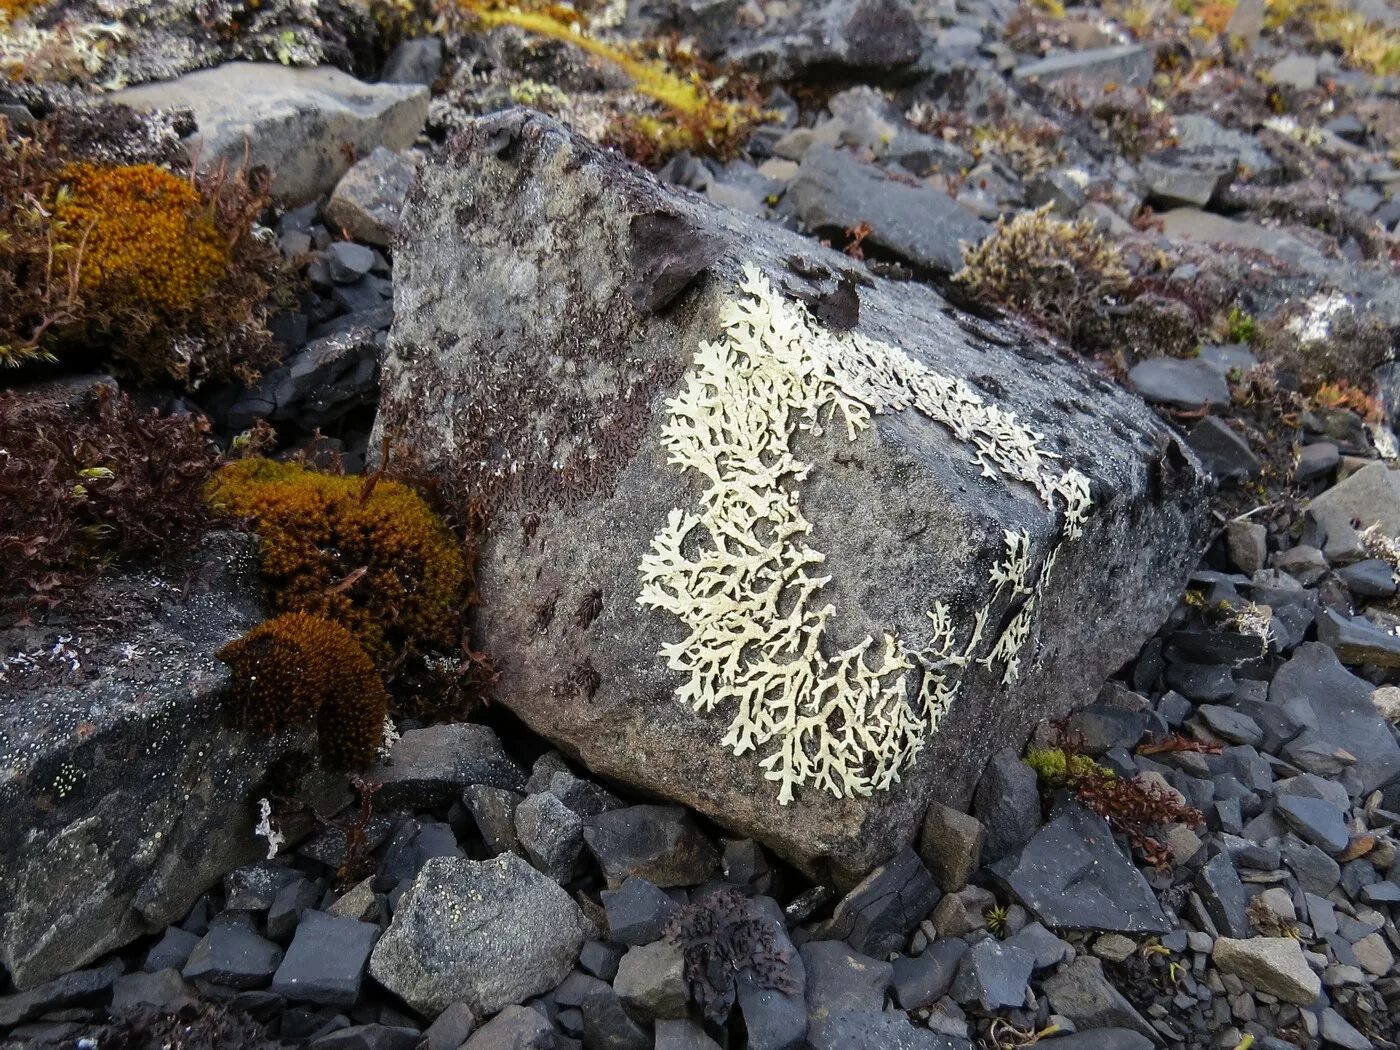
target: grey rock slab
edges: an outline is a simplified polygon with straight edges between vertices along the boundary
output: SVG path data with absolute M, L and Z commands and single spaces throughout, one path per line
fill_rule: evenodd
M 553 988 L 570 970 L 586 935 L 586 920 L 565 890 L 511 853 L 484 862 L 447 858 L 430 859 L 401 900 L 390 924 L 370 957 L 369 973 L 424 1016 L 435 1017 L 454 1002 L 463 1002 L 478 1016 L 485 1016 Z
M 436 80 L 443 63 L 443 41 L 436 37 L 420 37 L 402 41 L 394 47 L 385 60 L 379 79 L 383 83 L 407 84 L 429 86 Z
M 1263 731 L 1255 720 L 1233 708 L 1217 705 L 1206 704 L 1198 706 L 1197 711 L 1207 728 L 1215 735 L 1231 743 L 1257 746 L 1262 743 L 1264 736 Z
M 1217 930 L 1229 936 L 1240 938 L 1251 936 L 1252 928 L 1248 917 L 1249 895 L 1228 852 L 1220 852 L 1197 872 L 1196 885 L 1208 913 Z
M 193 949 L 200 939 L 198 935 L 174 926 L 167 928 L 159 941 L 148 951 L 142 964 L 143 971 L 151 972 L 171 968 L 178 970 L 182 969 Z
M 903 1009 L 912 1010 L 935 1003 L 947 993 L 957 974 L 959 962 L 968 948 L 966 943 L 957 939 L 940 939 L 931 944 L 922 954 L 913 957 L 899 956 L 894 958 L 890 983 L 896 1003 Z M 1022 942 L 1018 947 L 1026 947 Z
M 1362 528 L 1378 523 L 1384 534 L 1393 537 L 1400 536 L 1400 471 L 1393 470 L 1383 462 L 1375 462 L 1367 465 L 1313 499 L 1309 505 L 1310 509 L 1335 513 L 1344 518 L 1357 520 Z
M 1254 175 L 1262 174 L 1277 168 L 1277 164 L 1254 136 L 1239 130 L 1225 127 L 1205 115 L 1192 113 L 1174 117 L 1174 123 L 1178 145 L 1184 149 L 1210 148 L 1229 152 L 1238 165 Z M 1248 371 L 1254 364 L 1250 363 L 1243 371 Z
M 719 1044 L 709 1037 L 700 1023 L 687 1019 L 659 1019 L 654 1026 L 655 1044 L 654 1050 L 721 1050 Z
M 928 870 L 913 850 L 907 847 L 887 862 L 874 870 L 836 905 L 831 919 L 822 928 L 821 936 L 845 939 L 856 950 L 874 956 L 881 956 L 899 949 L 910 931 L 928 915 L 941 895 Z
M 1044 1042 L 1045 1050 L 1152 1050 L 1153 1040 L 1138 1032 L 1123 1028 L 1097 1028 L 1068 1034 L 1056 1036 Z
M 950 994 L 959 1003 L 975 1002 L 988 1012 L 1003 1008 L 1021 1008 L 1024 1004 L 1035 960 L 1032 954 L 1016 946 L 990 938 L 986 938 L 973 945 L 962 957 Z
M 387 760 L 375 766 L 370 774 L 383 785 L 376 797 L 376 805 L 381 807 L 432 806 L 444 803 L 459 795 L 470 786 L 479 785 L 517 791 L 523 788 L 526 777 L 524 770 L 507 754 L 495 733 L 489 727 L 473 723 L 445 723 L 405 732 L 393 747 Z
M 585 842 L 600 864 L 610 887 L 616 887 L 630 876 L 640 876 L 661 887 L 698 885 L 719 872 L 719 853 L 685 809 L 672 806 L 639 805 L 596 814 L 583 820 L 583 835 Z
M 1054 1012 L 1067 1017 L 1079 1030 L 1125 1028 L 1151 1040 L 1154 1045 L 1162 1046 L 1161 1037 L 1104 975 L 1101 960 L 1088 956 L 1080 956 L 1063 968 L 1042 981 L 1042 989 Z
M 423 1043 L 420 1050 L 459 1050 L 477 1027 L 477 1018 L 466 1004 L 455 1003 L 442 1012 L 423 1033 Z
M 1291 795 L 1276 798 L 1275 807 L 1289 826 L 1305 840 L 1332 854 L 1341 854 L 1346 848 L 1350 838 L 1343 812 L 1330 802 L 1320 799 Z
M 1022 949 L 1031 954 L 1034 960 L 1034 966 L 1037 971 L 1057 965 L 1067 960 L 1073 950 L 1066 942 L 1051 932 L 1041 922 L 1030 922 L 1023 928 L 1008 938 L 1006 943 Z
M 1009 747 L 999 751 L 991 757 L 981 775 L 973 799 L 973 812 L 987 831 L 983 853 L 986 860 L 995 860 L 1026 843 L 1041 825 L 1039 788 L 1035 772 L 1021 760 L 1018 747 Z
M 1361 616 L 1349 616 L 1332 609 L 1321 609 L 1316 621 L 1318 640 L 1331 648 L 1342 662 L 1352 665 L 1368 664 L 1383 667 L 1400 667 L 1400 636 L 1394 635 Z
M 814 1021 L 807 1035 L 807 1045 L 813 1050 L 956 1050 L 965 1043 L 924 1028 L 916 1028 L 902 1013 L 882 1012 L 857 1012 L 831 1015 Z
M 865 222 L 870 228 L 865 244 L 890 252 L 918 267 L 948 275 L 962 268 L 962 243 L 979 243 L 991 229 L 941 190 L 922 184 L 914 185 L 888 177 L 877 166 L 863 162 L 854 152 L 816 144 L 805 152 L 797 177 L 790 182 L 783 202 L 813 234 L 840 232 Z
M 311 910 L 303 916 L 290 945 L 272 980 L 271 991 L 289 1000 L 315 1003 L 319 1005 L 346 1007 L 354 1005 L 358 997 L 364 972 L 374 945 L 381 933 L 377 925 Z
M 806 973 L 806 999 L 809 1019 L 819 1020 L 831 1014 L 881 1010 L 893 975 L 893 967 L 890 963 L 872 958 L 855 951 L 842 941 L 808 941 L 799 949 Z
M 372 1023 L 341 1028 L 315 1040 L 308 1045 L 314 1050 L 417 1050 L 422 1036 L 417 1028 L 405 1025 L 391 1025 Z
M 749 969 L 737 974 L 737 1003 L 741 1013 L 751 1050 L 792 1050 L 801 1045 L 808 1028 L 805 998 L 806 977 L 804 961 L 788 935 L 782 909 L 772 898 L 760 897 L 753 900 L 757 920 L 772 937 L 775 956 L 786 960 L 784 987 L 768 987 Z
M 48 651 L 62 635 L 83 646 L 80 675 L 72 679 L 35 681 L 11 668 L 0 688 L 0 895 L 0 962 L 20 990 L 32 987 L 179 920 L 226 873 L 267 854 L 267 843 L 252 834 L 268 766 L 307 740 L 301 735 L 272 739 L 226 727 L 223 711 L 230 673 L 213 654 L 263 619 L 252 538 L 216 532 L 186 561 L 173 562 L 164 573 L 135 571 L 110 574 L 87 587 L 94 608 L 123 608 L 122 629 L 73 639 L 73 628 L 38 630 L 23 648 L 0 629 L 0 650 L 7 656 L 41 645 Z M 291 842 L 308 829 L 297 821 L 281 829 Z M 78 776 L 62 793 L 51 790 L 74 775 Z M 72 729 L 83 722 L 92 728 L 82 737 Z
M 1194 150 L 1174 149 L 1148 154 L 1139 162 L 1139 172 L 1149 199 L 1166 206 L 1193 205 L 1203 207 L 1228 185 L 1235 173 L 1235 159 L 1228 154 L 1208 147 Z
M 152 972 L 140 972 L 118 976 L 112 984 L 112 997 L 108 1012 L 115 1016 L 141 1011 L 149 1011 L 166 1014 L 175 1013 L 186 1007 L 193 1006 L 197 1001 L 195 990 L 182 977 L 177 969 L 169 968 Z
M 1258 990 L 1299 1005 L 1309 1005 L 1316 999 L 1321 989 L 1321 980 L 1308 965 L 1299 941 L 1284 937 L 1256 937 L 1241 939 L 1221 937 L 1216 940 L 1212 950 L 1212 961 L 1222 972 L 1242 978 Z
M 680 907 L 675 900 L 651 882 L 638 876 L 628 876 L 616 890 L 603 890 L 600 895 L 608 925 L 609 939 L 625 945 L 638 945 L 657 940 Z
M 1323 1010 L 1319 1027 L 1320 1034 L 1325 1044 L 1341 1047 L 1345 1050 L 1371 1050 L 1375 1045 L 1371 1039 L 1361 1033 L 1333 1008 L 1328 1007 Z
M 1020 65 L 1013 72 L 1017 81 L 1037 80 L 1044 83 L 1070 78 L 1077 78 L 1099 82 L 1111 81 L 1123 86 L 1144 86 L 1151 78 L 1154 60 L 1151 50 L 1143 46 L 1130 44 L 1070 52 L 1051 56 Z
M 1195 411 L 1210 405 L 1229 405 L 1230 395 L 1227 382 L 1217 371 L 1199 360 L 1159 357 L 1145 360 L 1134 366 L 1129 372 L 1128 380 L 1133 389 L 1150 402 Z
M 379 896 L 373 889 L 373 876 L 361 881 L 332 903 L 326 910 L 331 916 L 351 918 L 363 922 L 375 921 L 379 915 L 381 906 Z
M 586 997 L 580 1005 L 584 1045 L 597 1050 L 654 1050 L 650 1033 L 628 1014 L 615 990 L 602 982 L 597 982 L 594 991 Z
M 1262 464 L 1243 437 L 1222 420 L 1210 415 L 1196 423 L 1189 432 L 1188 443 L 1204 464 L 1217 478 L 1239 480 L 1255 476 L 1262 469 Z
M 1268 71 L 1268 78 L 1275 84 L 1306 91 L 1317 87 L 1319 63 L 1313 56 L 1294 54 L 1280 59 L 1272 65 Z
M 330 279 L 337 284 L 353 284 L 369 274 L 375 262 L 374 252 L 364 245 L 349 241 L 337 241 L 328 246 L 321 256 L 326 262 Z
M 381 145 L 398 151 L 411 145 L 427 119 L 428 89 L 418 84 L 366 84 L 329 65 L 300 69 L 275 63 L 235 62 L 114 92 L 106 98 L 140 110 L 189 108 L 199 128 L 187 145 L 203 170 L 215 170 L 223 163 L 235 168 L 245 162 L 265 166 L 276 175 L 272 191 L 280 198 L 294 203 L 311 200 L 333 189 L 356 155 L 367 153 Z
M 260 936 L 251 929 L 240 925 L 214 925 L 195 947 L 182 971 L 183 977 L 188 980 L 203 980 L 233 988 L 248 989 L 262 988 L 268 985 L 283 959 L 283 948 Z
M 921 33 L 909 5 L 902 0 L 826 0 L 793 8 L 798 13 L 755 39 L 741 40 L 728 51 L 728 60 L 773 80 L 786 80 L 814 73 L 841 78 L 853 76 L 885 76 L 918 60 L 923 50 Z
M 1370 700 L 1374 686 L 1347 671 L 1326 644 L 1310 642 L 1299 646 L 1290 659 L 1280 667 L 1270 685 L 1270 699 L 1300 724 L 1325 735 L 1330 742 L 1346 750 L 1357 759 L 1339 777 L 1351 795 L 1366 794 L 1383 786 L 1400 773 L 1400 746 Z
M 523 797 L 519 792 L 482 784 L 468 786 L 463 792 L 462 801 L 470 813 L 491 855 L 509 851 L 523 855 L 523 848 L 519 842 L 514 823 L 514 810 Z
M 503 667 L 497 695 L 518 717 L 596 774 L 686 806 L 806 870 L 849 886 L 914 837 L 930 799 L 963 809 L 988 757 L 1005 746 L 1022 744 L 1035 723 L 1091 701 L 1106 677 L 1129 660 L 1174 604 L 1203 539 L 1205 478 L 1191 455 L 1136 398 L 998 324 L 957 313 L 927 287 L 875 278 L 853 261 L 790 232 L 675 191 L 541 116 L 513 110 L 476 121 L 439 162 L 424 167 L 405 210 L 405 237 L 395 257 L 395 310 L 373 448 L 385 431 L 432 470 L 458 478 L 498 509 L 482 545 L 479 638 Z M 699 509 L 706 482 L 669 464 L 661 437 L 701 342 L 722 337 L 721 313 L 740 297 L 745 262 L 768 274 L 785 315 L 800 294 L 832 340 L 848 324 L 942 375 L 996 379 L 978 398 L 1027 422 L 1057 455 L 1054 470 L 1079 469 L 1102 494 L 1079 538 L 1063 543 L 1014 681 L 1002 666 L 971 665 L 954 704 L 899 781 L 861 796 L 798 783 L 784 806 L 772 773 L 782 740 L 769 734 L 741 755 L 721 743 L 738 713 L 736 699 L 696 705 L 677 693 L 692 677 L 669 667 L 661 650 L 688 635 L 680 614 L 641 603 L 641 565 L 676 510 Z M 991 582 L 991 569 L 1005 557 L 1005 530 L 1025 530 L 1041 565 L 1060 527 L 1063 500 L 984 473 L 972 450 L 936 421 L 909 409 L 880 413 L 853 441 L 840 425 L 794 435 L 804 467 L 799 506 L 814 530 L 803 542 L 826 556 L 820 608 L 832 604 L 830 657 L 871 637 L 867 668 L 886 635 L 925 640 L 931 601 L 947 599 L 964 645 L 971 634 L 970 609 L 1010 610 Z
M 232 428 L 247 428 L 260 418 L 280 423 L 296 419 L 314 427 L 335 420 L 355 408 L 371 403 L 377 390 L 380 349 L 377 333 L 367 325 L 353 324 L 339 331 L 318 337 L 292 353 L 283 363 L 265 373 L 257 383 L 241 392 L 223 415 L 225 423 Z
M 391 247 L 398 233 L 400 213 L 415 174 L 415 166 L 409 155 L 396 153 L 381 146 L 359 161 L 341 177 L 324 209 L 325 218 L 334 229 L 343 231 L 355 240 L 383 247 Z
M 1053 929 L 1082 929 L 1123 932 L 1165 932 L 1171 927 L 1146 880 L 1119 847 L 1104 820 L 1077 803 L 1072 803 L 1018 852 L 990 866 L 996 877 L 1021 900 L 1042 923 Z
M 55 1011 L 100 999 L 107 994 L 123 971 L 120 962 L 110 961 L 100 966 L 68 973 L 22 991 L 0 996 L 0 1027 L 10 1027 Z

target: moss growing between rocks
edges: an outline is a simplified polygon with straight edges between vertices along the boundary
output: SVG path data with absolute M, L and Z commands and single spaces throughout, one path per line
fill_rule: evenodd
M 61 113 L 22 133 L 0 118 L 0 365 L 22 366 L 59 361 L 71 367 L 106 365 L 145 381 L 172 379 L 193 389 L 208 380 L 236 378 L 249 382 L 278 356 L 266 323 L 267 302 L 281 265 L 276 247 L 255 234 L 255 221 L 266 203 L 266 180 L 241 171 L 194 179 L 151 163 L 111 163 L 98 159 L 105 141 L 95 119 L 66 123 Z M 127 152 L 134 137 L 121 110 L 111 115 L 111 131 Z M 156 126 L 156 141 L 163 141 L 165 127 Z
M 964 267 L 953 278 L 974 295 L 1028 316 L 1065 340 L 1075 340 L 1083 323 L 1108 301 L 1128 289 L 1130 278 L 1116 247 L 1099 234 L 1090 220 L 1064 221 L 1052 218 L 1049 205 L 998 221 L 992 235 L 979 244 L 963 246 Z
M 325 475 L 296 464 L 248 458 L 222 467 L 207 489 L 210 502 L 224 514 L 249 519 L 262 540 L 261 572 L 275 610 L 318 615 L 350 629 L 379 667 L 385 668 L 409 654 L 452 649 L 460 639 L 460 611 L 467 599 L 471 581 L 469 553 L 419 495 L 398 481 Z
M 389 700 L 376 668 L 353 634 L 335 622 L 305 613 L 287 613 L 266 621 L 219 651 L 218 658 L 230 666 L 235 678 L 230 700 L 236 723 L 267 734 L 306 725 L 315 719 L 320 750 L 325 763 L 340 770 L 372 763 L 383 740 Z
M 102 388 L 73 402 L 18 393 L 0 394 L 0 602 L 20 594 L 53 600 L 60 588 L 83 579 L 109 563 L 177 550 L 190 543 L 206 523 L 206 513 L 201 494 L 217 459 L 203 420 L 188 416 L 165 416 L 139 409 L 129 398 Z

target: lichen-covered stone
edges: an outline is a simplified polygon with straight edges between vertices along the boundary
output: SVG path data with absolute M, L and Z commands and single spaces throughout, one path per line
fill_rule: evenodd
M 227 728 L 224 706 L 230 675 L 213 653 L 261 619 L 251 539 L 216 533 L 192 564 L 175 564 L 165 576 L 140 573 L 111 576 L 92 585 L 84 601 L 92 617 L 74 609 L 62 629 L 18 628 L 0 633 L 0 882 L 0 961 L 19 989 L 28 989 L 178 920 L 225 872 L 266 855 L 268 843 L 254 834 L 260 798 L 286 786 L 267 786 L 267 767 L 306 738 L 294 732 L 268 738 Z
M 541 116 L 514 111 L 478 121 L 445 163 L 425 168 L 407 204 L 396 270 L 397 302 L 378 428 L 490 516 L 480 577 L 482 641 L 504 669 L 496 695 L 526 721 L 592 769 L 683 803 L 813 871 L 827 862 L 849 884 L 913 835 L 929 799 L 965 806 L 984 761 L 1001 746 L 1021 744 L 1033 723 L 1090 699 L 1103 677 L 1126 661 L 1172 603 L 1198 548 L 1204 480 L 1193 458 L 1139 402 L 1014 330 L 958 314 L 926 287 L 882 282 L 849 259 L 785 231 L 677 194 Z

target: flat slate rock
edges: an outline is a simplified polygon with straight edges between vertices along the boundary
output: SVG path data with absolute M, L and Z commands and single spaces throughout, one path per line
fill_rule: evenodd
M 1346 670 L 1331 649 L 1325 644 L 1310 641 L 1299 646 L 1290 659 L 1279 668 L 1270 685 L 1268 696 L 1299 724 L 1311 728 L 1356 758 L 1339 776 L 1351 796 L 1368 794 L 1400 775 L 1400 746 L 1369 698 L 1376 687 Z
M 379 926 L 349 918 L 339 918 L 317 911 L 309 911 L 302 917 L 291 943 L 272 980 L 271 991 L 289 1000 L 315 1003 L 319 1005 L 348 1007 L 355 1004 L 371 951 L 380 934 Z
M 990 233 L 990 227 L 942 191 L 923 184 L 912 185 L 889 178 L 877 166 L 863 162 L 855 153 L 818 143 L 806 150 L 796 178 L 789 184 L 783 201 L 814 235 L 842 231 L 864 222 L 870 228 L 866 243 L 894 254 L 920 268 L 947 275 L 962 268 L 961 243 L 978 243 Z
M 408 731 L 396 742 L 387 760 L 375 766 L 369 775 L 383 784 L 376 798 L 376 807 L 419 806 L 428 807 L 441 804 L 460 796 L 467 787 L 479 785 L 518 792 L 525 786 L 526 774 L 505 751 L 496 735 L 489 727 L 473 723 L 446 723 Z
M 970 1044 L 925 1029 L 914 1027 L 903 1014 L 883 1012 L 834 1014 L 814 1021 L 806 1036 L 810 1050 L 962 1050 Z
M 1020 851 L 993 864 L 992 871 L 1046 926 L 1059 929 L 1083 929 L 1133 933 L 1164 933 L 1172 927 L 1146 880 L 1116 844 L 1105 821 L 1079 804 L 1071 803 Z

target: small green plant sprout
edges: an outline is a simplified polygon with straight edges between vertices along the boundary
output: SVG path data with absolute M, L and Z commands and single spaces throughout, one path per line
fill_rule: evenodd
M 1257 333 L 1257 322 L 1253 316 L 1236 305 L 1232 305 L 1225 319 L 1225 335 L 1228 342 L 1235 343 L 1250 343 L 1255 340 Z
M 990 932 L 999 939 L 1004 939 L 1010 934 L 1009 923 L 1010 910 L 1007 905 L 999 904 L 987 907 L 982 914 Z

